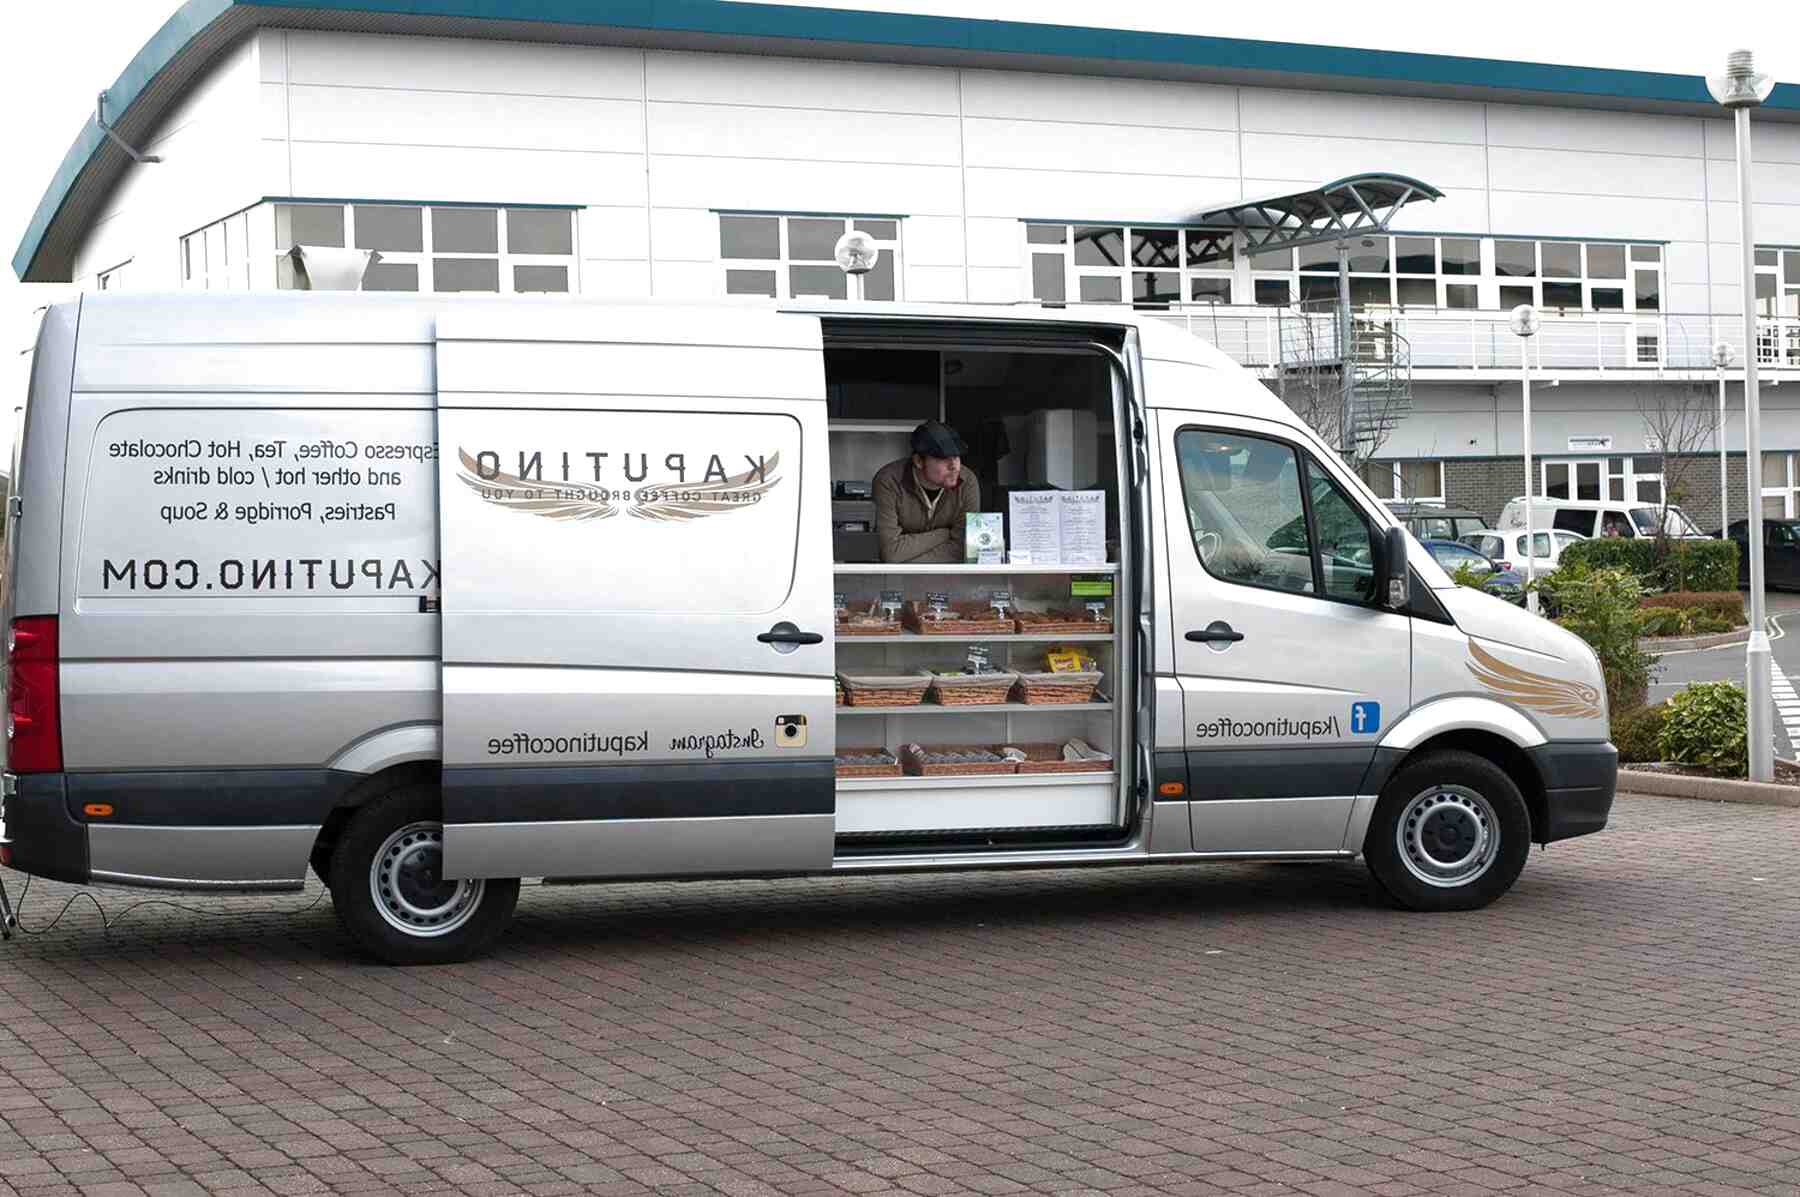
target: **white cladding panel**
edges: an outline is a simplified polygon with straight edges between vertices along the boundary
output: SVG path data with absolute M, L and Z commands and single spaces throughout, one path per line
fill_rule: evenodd
M 1236 87 L 1159 81 L 973 70 L 963 74 L 963 112 L 970 118 L 990 117 L 1166 128 L 1229 130 L 1236 129 Z
M 262 34 L 286 41 L 287 80 L 295 84 L 353 87 L 397 87 L 449 92 L 637 99 L 642 93 L 642 56 L 638 51 L 619 48 L 302 31 Z M 263 78 L 281 80 L 280 68 L 272 64 Z
M 1488 144 L 1496 146 L 1561 149 L 1598 153 L 1627 153 L 1697 157 L 1701 154 L 1700 122 L 1692 118 L 1496 104 L 1488 106 Z
M 649 111 L 650 146 L 652 153 L 748 159 L 804 159 L 844 164 L 877 163 L 953 166 L 958 162 L 957 120 L 951 116 L 864 112 L 855 110 L 752 107 L 737 105 L 652 102 Z
M 1360 95 L 1338 95 L 1242 87 L 1243 128 L 1248 131 L 1459 142 L 1482 145 L 1482 105 L 1468 102 Z
M 755 56 L 654 52 L 648 55 L 649 98 L 654 101 L 807 108 L 825 111 L 848 110 L 954 116 L 958 112 L 956 72 L 946 68 Z
M 1494 189 L 1503 191 L 1522 190 L 1592 195 L 1625 194 L 1643 198 L 1704 200 L 1705 179 L 1695 159 L 1637 154 L 1495 147 L 1488 150 Z
M 428 91 L 406 88 L 325 87 L 293 85 L 288 89 L 287 128 L 293 141 L 397 145 L 491 147 L 525 150 L 642 152 L 641 106 L 636 100 Z M 370 120 L 371 112 L 380 112 L 380 120 Z
M 1434 142 L 1247 132 L 1243 137 L 1244 171 L 1250 175 L 1305 178 L 1318 182 L 1377 169 L 1417 178 L 1448 192 L 1482 188 L 1485 171 L 1481 147 Z
M 971 118 L 965 121 L 965 142 L 968 165 L 1063 171 L 1102 171 L 1123 173 L 1184 174 L 1217 177 L 1234 175 L 1238 172 L 1236 136 L 1228 131 L 1119 126 L 1042 120 Z

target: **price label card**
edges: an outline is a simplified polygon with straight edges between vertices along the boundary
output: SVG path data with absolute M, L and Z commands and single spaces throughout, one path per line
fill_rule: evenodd
M 1113 580 L 1109 577 L 1087 578 L 1076 577 L 1071 580 L 1071 596 L 1078 598 L 1109 598 L 1113 596 Z
M 880 604 L 884 611 L 898 611 L 903 605 L 903 592 L 899 590 L 881 590 Z
M 1089 600 L 1084 604 L 1093 620 L 1100 621 L 1104 618 L 1108 605 L 1104 600 Z
M 970 673 L 985 673 L 993 671 L 990 648 L 984 645 L 972 645 L 968 650 L 966 658 L 966 667 Z
M 834 592 L 834 609 L 841 611 L 847 608 L 846 595 L 842 592 Z
M 1003 614 L 1012 606 L 1012 595 L 1010 589 L 1006 590 L 995 590 L 990 592 L 990 605 L 997 612 Z

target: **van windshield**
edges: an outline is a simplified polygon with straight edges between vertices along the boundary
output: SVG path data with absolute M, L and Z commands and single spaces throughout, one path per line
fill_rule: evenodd
M 1665 531 L 1668 536 L 1698 536 L 1703 535 L 1679 507 L 1671 506 L 1666 509 Z M 1658 509 L 1653 507 L 1635 507 L 1629 513 L 1635 528 L 1640 535 L 1651 536 L 1657 535 Z

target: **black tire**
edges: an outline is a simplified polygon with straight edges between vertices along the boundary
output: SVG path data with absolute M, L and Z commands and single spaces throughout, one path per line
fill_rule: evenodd
M 520 890 L 518 878 L 449 883 L 441 880 L 441 795 L 433 784 L 409 784 L 375 797 L 352 816 L 335 845 L 329 868 L 329 889 L 340 924 L 363 950 L 386 963 L 402 965 L 439 964 L 465 960 L 487 949 L 508 925 Z
M 1474 910 L 1486 906 L 1508 891 L 1523 869 L 1529 850 L 1531 829 L 1528 809 L 1516 784 L 1496 764 L 1469 752 L 1449 750 L 1431 753 L 1404 765 L 1389 781 L 1378 801 L 1363 844 L 1364 859 L 1379 885 L 1399 906 L 1416 911 Z

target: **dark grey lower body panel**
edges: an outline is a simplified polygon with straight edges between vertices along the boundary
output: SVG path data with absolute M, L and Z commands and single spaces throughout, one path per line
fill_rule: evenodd
M 1308 748 L 1285 745 L 1279 747 L 1190 750 L 1186 753 L 1189 797 L 1195 803 L 1206 801 L 1350 796 L 1363 792 L 1374 751 L 1373 745 L 1365 746 Z
M 831 867 L 836 816 L 836 778 L 830 757 L 789 760 L 725 761 L 647 765 L 506 767 L 446 767 L 443 771 L 445 824 L 444 871 L 452 878 L 535 876 L 615 877 L 823 871 Z
M 1605 828 L 1617 787 L 1617 750 L 1609 742 L 1548 743 L 1528 751 L 1544 782 L 1546 823 L 1537 836 L 1540 842 L 1547 843 L 1588 834 Z

